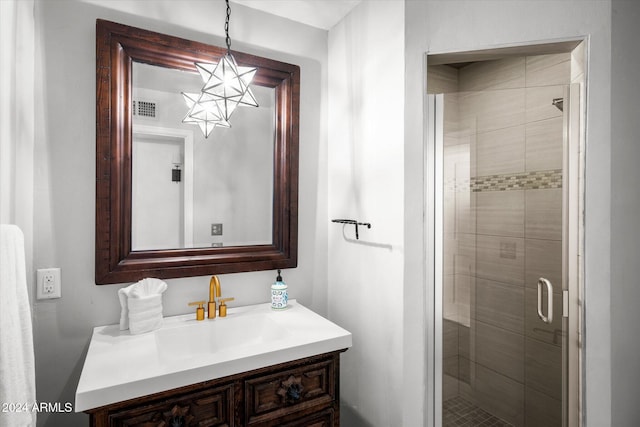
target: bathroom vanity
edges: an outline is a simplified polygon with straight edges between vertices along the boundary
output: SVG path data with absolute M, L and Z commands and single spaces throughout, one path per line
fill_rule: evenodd
M 90 413 L 93 426 L 339 426 L 339 386 L 340 354 L 353 345 L 350 333 L 293 300 L 285 311 L 274 311 L 266 304 L 228 309 L 228 317 L 196 322 L 194 314 L 166 318 L 162 329 L 140 335 L 131 335 L 114 325 L 95 328 L 76 393 L 76 411 Z

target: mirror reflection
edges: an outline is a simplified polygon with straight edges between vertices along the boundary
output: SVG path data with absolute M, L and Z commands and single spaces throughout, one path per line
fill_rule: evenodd
M 202 86 L 202 78 L 197 73 L 133 62 L 132 113 L 132 187 L 131 238 L 133 251 L 165 249 L 219 247 L 272 244 L 275 125 L 275 89 L 253 84 L 251 89 L 260 107 L 240 107 L 234 113 L 231 128 L 216 127 L 206 140 L 198 126 L 181 122 L 187 111 L 181 92 L 199 92 Z
M 217 128 L 204 141 L 199 126 L 181 123 L 188 110 L 180 92 L 196 92 L 203 86 L 195 63 L 214 63 L 225 54 L 224 48 L 102 20 L 96 20 L 96 284 L 125 283 L 148 277 L 171 278 L 289 268 L 297 266 L 298 156 L 300 94 L 300 66 L 234 51 L 238 65 L 257 68 L 251 87 L 260 107 L 240 107 L 232 116 L 231 129 Z

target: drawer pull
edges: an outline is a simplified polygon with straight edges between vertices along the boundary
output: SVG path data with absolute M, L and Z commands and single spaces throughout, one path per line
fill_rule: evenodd
M 172 427 L 185 427 L 186 425 L 184 416 L 173 416 L 169 421 L 169 426 Z
M 287 397 L 294 401 L 298 401 L 301 396 L 302 388 L 301 386 L 296 384 L 292 384 L 287 390 Z
M 281 386 L 277 393 L 281 398 L 284 403 L 296 403 L 302 396 L 302 392 L 305 390 L 301 383 L 303 378 L 299 377 L 295 377 L 292 375 L 285 381 L 281 382 Z
M 159 425 L 168 425 L 168 427 L 185 427 L 190 424 L 194 417 L 190 413 L 190 405 L 188 404 L 184 406 L 174 405 L 170 411 L 164 413 L 165 418 L 166 422 Z

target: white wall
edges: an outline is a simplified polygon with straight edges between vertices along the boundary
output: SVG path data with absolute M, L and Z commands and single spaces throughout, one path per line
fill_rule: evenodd
M 0 95 L 0 192 L 0 224 L 14 224 L 20 227 L 24 234 L 26 267 L 28 272 L 33 266 L 33 216 L 34 144 L 35 116 L 33 111 L 34 97 L 33 83 L 35 63 L 34 42 L 35 21 L 33 16 L 34 0 L 7 0 L 0 2 Z M 27 277 L 30 298 L 32 298 L 31 286 L 33 282 L 33 277 Z
M 640 320 L 640 311 L 637 307 L 640 297 L 640 224 L 640 192 L 637 185 L 640 181 L 640 123 L 637 118 L 640 107 L 640 87 L 637 80 L 640 63 L 640 53 L 637 42 L 640 38 L 640 2 L 629 0 L 612 0 L 612 62 L 611 143 L 612 159 L 611 206 L 611 243 L 611 286 L 612 385 L 612 426 L 640 426 L 640 409 L 638 405 L 638 385 L 640 381 L 640 340 L 637 330 Z
M 34 202 L 34 268 L 57 266 L 62 268 L 62 299 L 36 302 L 34 306 L 38 401 L 72 403 L 93 326 L 118 322 L 119 316 L 118 285 L 96 286 L 94 282 L 95 120 L 95 19 L 100 18 L 203 42 L 224 46 L 224 2 L 156 0 L 140 1 L 107 1 L 37 0 L 36 5 L 36 117 L 42 122 L 37 126 L 34 169 L 35 182 L 31 188 L 31 196 Z M 231 35 L 233 48 L 301 66 L 301 94 L 299 208 L 299 267 L 282 272 L 292 296 L 321 314 L 326 314 L 327 253 L 326 240 L 327 221 L 326 194 L 326 102 L 327 32 L 240 6 L 232 5 Z M 222 275 L 221 280 L 224 295 L 237 297 L 234 304 L 241 305 L 269 301 L 269 285 L 275 280 L 275 271 Z M 208 277 L 168 280 L 169 287 L 164 296 L 164 315 L 172 315 L 191 312 L 186 303 L 208 295 Z M 87 425 L 88 419 L 84 414 L 40 414 L 38 424 L 52 426 Z
M 610 125 L 609 115 L 610 99 L 610 61 L 611 1 L 535 1 L 531 0 L 511 1 L 426 1 L 424 21 L 414 23 L 421 26 L 419 31 L 430 53 L 471 50 L 517 44 L 589 36 L 589 47 L 586 188 L 586 221 L 585 287 L 586 299 L 585 344 L 586 420 L 588 426 L 607 426 L 611 420 L 611 407 L 610 298 L 610 229 L 611 217 L 609 209 L 611 176 Z M 417 180 L 419 172 L 415 170 L 408 180 Z M 418 278 L 411 276 L 404 279 L 410 281 Z M 422 83 L 414 80 L 415 85 Z
M 359 228 L 360 240 L 355 240 L 354 227 L 332 224 L 329 230 L 329 317 L 353 333 L 353 347 L 343 355 L 341 365 L 342 424 L 347 426 L 400 425 L 403 397 L 403 355 L 404 167 L 404 1 L 373 1 L 359 3 L 346 18 L 329 31 L 329 218 L 349 218 L 373 224 L 371 229 Z
M 425 138 L 426 133 L 425 124 L 426 66 L 424 54 L 428 49 L 425 25 L 427 10 L 427 1 L 405 1 L 405 39 L 404 130 L 405 134 L 404 153 L 404 299 L 403 385 L 406 391 L 403 396 L 403 425 L 410 426 L 423 425 L 427 413 L 433 416 L 433 396 L 428 393 L 427 381 L 434 382 L 427 374 L 428 360 L 433 358 L 433 350 L 427 343 L 426 319 L 429 314 L 425 285 L 427 277 L 433 277 L 433 271 L 427 270 L 426 257 L 429 252 L 425 226 L 429 219 L 425 216 L 426 210 L 427 185 L 432 184 L 424 180 L 426 175 L 424 170 Z M 431 297 L 430 302 L 435 303 Z

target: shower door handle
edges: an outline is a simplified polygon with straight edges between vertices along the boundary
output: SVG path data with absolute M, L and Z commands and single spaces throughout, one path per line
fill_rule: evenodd
M 550 324 L 553 320 L 553 287 L 550 281 L 544 278 L 540 278 L 537 283 L 538 297 L 538 304 L 537 309 L 539 318 L 544 322 Z M 547 292 L 547 315 L 544 315 L 542 311 L 543 291 L 542 286 L 545 284 Z

